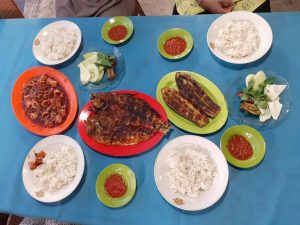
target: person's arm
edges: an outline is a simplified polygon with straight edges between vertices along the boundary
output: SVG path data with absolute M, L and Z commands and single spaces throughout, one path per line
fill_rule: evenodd
M 210 13 L 227 13 L 232 11 L 233 5 L 233 0 L 197 0 L 198 3 L 202 8 Z

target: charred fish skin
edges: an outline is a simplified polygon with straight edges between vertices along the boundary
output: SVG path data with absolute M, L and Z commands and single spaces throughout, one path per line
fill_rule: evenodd
M 213 118 L 217 116 L 221 109 L 205 92 L 193 78 L 189 75 L 184 73 L 178 72 L 177 72 L 175 76 L 175 80 L 180 93 L 185 99 L 192 103 L 192 104 L 196 109 L 200 110 L 210 117 Z
M 104 92 L 102 93 L 91 94 L 90 99 L 92 104 L 89 110 L 92 112 L 85 121 L 87 134 L 98 143 L 108 145 L 124 146 L 137 144 L 150 138 L 156 133 L 159 132 L 166 134 L 170 129 L 169 121 L 162 121 L 159 113 L 153 109 L 151 107 L 146 101 L 135 96 L 135 94 L 125 94 L 113 92 Z
M 251 114 L 251 115 L 258 116 L 261 114 L 259 108 L 253 103 L 245 101 L 244 101 L 240 103 L 240 110 L 245 111 Z
M 180 95 L 180 94 L 177 90 L 170 88 L 166 87 L 161 89 L 162 95 L 165 102 L 170 108 L 180 115 L 184 117 L 200 127 L 204 127 L 209 121 L 207 116 L 203 113 L 198 110 L 190 103 Z

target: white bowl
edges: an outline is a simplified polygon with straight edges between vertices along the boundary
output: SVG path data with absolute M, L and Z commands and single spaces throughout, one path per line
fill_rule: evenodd
M 42 28 L 33 41 L 32 50 L 35 57 L 38 61 L 46 65 L 57 65 L 62 63 L 66 61 L 72 57 L 77 51 L 81 43 L 82 35 L 79 27 L 74 23 L 69 21 L 63 20 L 59 21 L 57 21 L 49 24 Z M 47 35 L 47 31 L 50 29 L 56 28 L 58 27 L 64 27 L 75 30 L 76 35 L 76 42 L 74 47 L 70 54 L 63 58 L 58 60 L 50 60 L 43 56 L 40 46 L 35 44 L 35 40 L 42 36 L 43 35 Z
M 217 18 L 211 25 L 208 30 L 207 35 L 207 43 L 209 48 L 214 55 L 220 59 L 229 63 L 236 64 L 244 64 L 252 62 L 258 60 L 266 54 L 270 48 L 272 44 L 273 36 L 271 28 L 266 20 L 260 16 L 254 13 L 241 11 L 234 12 L 228 13 Z M 260 41 L 259 48 L 252 54 L 248 56 L 241 58 L 233 58 L 226 55 L 220 51 L 217 47 L 213 47 L 213 44 L 216 39 L 218 39 L 218 34 L 220 30 L 225 28 L 226 24 L 230 21 L 247 21 L 251 22 L 255 26 L 258 33 L 260 37 Z

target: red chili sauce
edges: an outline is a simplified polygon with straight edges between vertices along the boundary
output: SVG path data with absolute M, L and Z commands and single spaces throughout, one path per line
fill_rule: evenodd
M 112 27 L 108 32 L 108 34 L 109 38 L 115 41 L 117 41 L 121 40 L 126 36 L 128 31 L 127 32 L 127 28 L 123 25 L 119 25 Z
M 127 187 L 124 181 L 122 176 L 116 173 L 111 175 L 106 179 L 105 184 L 105 190 L 108 195 L 113 198 L 117 198 L 121 197 L 126 193 L 127 189 Z
M 253 154 L 253 149 L 251 145 L 247 140 L 245 137 L 239 135 L 235 135 L 231 137 L 227 144 L 227 148 L 228 148 L 231 155 L 237 159 L 242 160 L 246 160 L 250 158 Z
M 174 37 L 167 40 L 164 45 L 164 49 L 167 53 L 167 54 L 175 56 L 181 54 L 185 50 L 187 45 L 185 40 L 183 38 L 179 37 Z

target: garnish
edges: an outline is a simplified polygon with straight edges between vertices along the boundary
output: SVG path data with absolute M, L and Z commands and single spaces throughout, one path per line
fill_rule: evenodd
M 89 52 L 85 54 L 84 55 L 84 61 L 77 65 L 80 69 L 80 80 L 82 84 L 86 84 L 90 82 L 96 84 L 100 82 L 103 78 L 104 74 L 107 73 L 108 79 L 111 80 L 115 79 L 116 75 L 114 71 L 114 68 L 116 64 L 116 57 L 113 55 L 108 55 L 101 52 Z
M 286 87 L 286 85 L 275 85 L 276 77 L 271 77 L 267 78 L 263 71 L 260 71 L 254 75 L 255 74 L 249 74 L 246 78 L 246 87 L 242 89 L 242 91 L 237 93 L 237 96 L 240 97 L 241 102 L 240 105 L 240 109 L 247 113 L 255 116 L 259 116 L 261 122 L 263 122 L 271 118 L 271 117 L 275 120 L 277 120 L 281 111 L 282 105 L 279 101 L 279 96 L 283 91 Z

